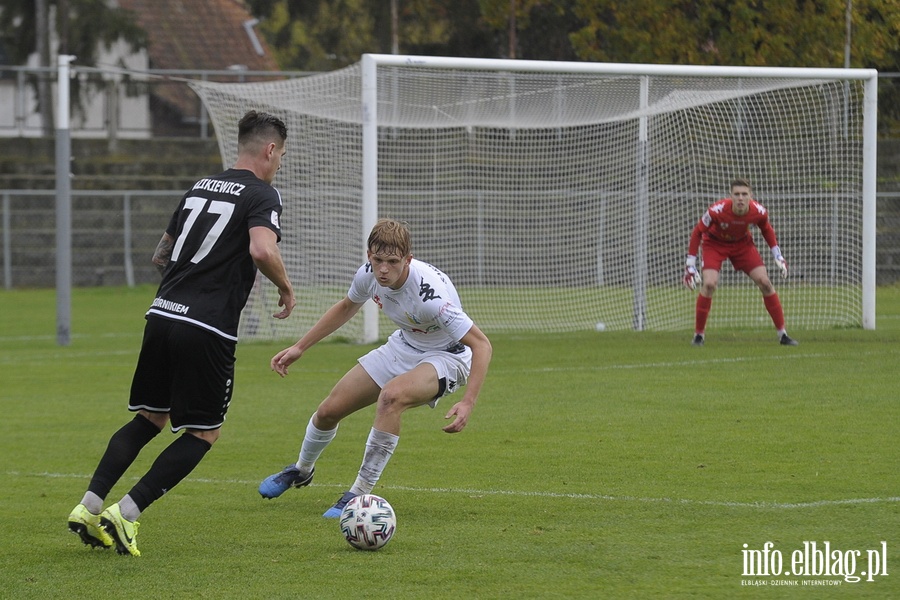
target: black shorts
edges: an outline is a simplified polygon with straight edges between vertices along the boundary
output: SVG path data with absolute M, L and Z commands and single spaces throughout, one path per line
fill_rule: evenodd
M 132 384 L 128 410 L 133 411 L 144 410 L 157 413 L 169 413 L 172 430 L 190 429 L 211 430 L 221 427 L 231 400 L 233 391 L 236 342 L 224 338 L 195 326 L 164 318 L 149 316 L 145 327 L 142 345 Z

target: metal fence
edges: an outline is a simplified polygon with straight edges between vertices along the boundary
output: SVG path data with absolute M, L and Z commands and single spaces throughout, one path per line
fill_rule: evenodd
M 98 191 L 72 190 L 72 285 L 77 286 L 158 284 L 159 276 L 150 259 L 184 190 L 104 190 Z M 53 287 L 55 280 L 56 241 L 55 190 L 0 190 L 0 205 L 2 209 L 2 263 L 4 288 L 25 287 Z M 889 285 L 900 281 L 900 192 L 878 192 L 878 212 L 876 273 L 878 285 Z
M 150 259 L 184 190 L 98 190 L 72 190 L 72 283 L 76 286 L 125 285 L 132 286 L 143 283 L 158 283 L 159 276 Z M 0 190 L 0 202 L 2 206 L 2 251 L 3 281 L 5 289 L 16 287 L 53 287 L 55 279 L 56 232 L 55 195 L 54 190 Z

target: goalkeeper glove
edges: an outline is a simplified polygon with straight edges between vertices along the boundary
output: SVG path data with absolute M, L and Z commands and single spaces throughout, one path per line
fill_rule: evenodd
M 685 269 L 683 279 L 683 283 L 688 289 L 693 290 L 701 283 L 701 277 L 696 268 L 696 257 L 691 255 L 687 255 Z
M 782 278 L 786 278 L 788 274 L 788 267 L 786 261 L 781 253 L 780 249 L 777 245 L 771 248 L 771 250 L 775 261 L 779 268 L 781 272 Z

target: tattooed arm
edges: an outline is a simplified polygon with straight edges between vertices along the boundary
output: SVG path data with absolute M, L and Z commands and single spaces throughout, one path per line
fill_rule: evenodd
M 161 275 L 162 275 L 169 263 L 172 253 L 175 239 L 167 233 L 164 233 L 160 240 L 152 258 L 152 261 L 156 266 Z

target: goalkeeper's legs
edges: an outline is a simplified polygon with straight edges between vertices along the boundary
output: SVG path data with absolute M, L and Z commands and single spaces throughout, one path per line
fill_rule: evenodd
M 702 285 L 695 306 L 695 332 L 694 345 L 702 345 L 706 325 L 711 308 L 712 298 L 717 288 L 719 273 L 718 269 L 710 268 L 703 268 Z M 698 343 L 696 339 L 698 335 L 702 340 Z
M 789 345 L 794 346 L 798 343 L 788 336 L 785 329 L 785 319 L 780 299 L 774 287 L 768 277 L 765 267 L 761 266 L 754 269 L 748 274 L 757 285 L 762 293 L 765 307 L 771 318 L 776 329 L 779 340 L 782 345 Z
M 701 293 L 697 298 L 695 310 L 695 335 L 703 336 L 705 331 L 705 327 L 711 308 L 712 298 L 705 296 Z
M 798 342 L 790 337 L 786 332 L 785 327 L 785 320 L 781 304 L 777 293 L 772 294 L 763 298 L 766 308 L 770 315 L 777 330 L 778 339 L 781 345 L 790 346 L 797 346 Z
M 767 311 L 772 319 L 773 323 L 780 334 L 783 334 L 785 329 L 785 319 L 782 306 L 777 292 L 774 292 L 770 295 L 762 297 Z

